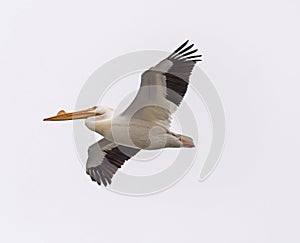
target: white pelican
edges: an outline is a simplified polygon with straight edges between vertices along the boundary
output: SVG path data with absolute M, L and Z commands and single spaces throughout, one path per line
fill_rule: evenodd
M 89 147 L 88 152 L 88 158 L 86 166 L 86 171 L 93 181 L 106 186 L 111 183 L 113 177 L 117 170 L 128 160 L 142 149 L 154 150 L 169 147 L 177 148 L 180 147 L 190 148 L 194 147 L 193 139 L 187 136 L 174 133 L 170 131 L 171 115 L 180 104 L 187 90 L 191 73 L 194 66 L 202 55 L 193 55 L 198 49 L 193 49 L 193 44 L 189 45 L 187 40 L 170 55 L 155 66 L 146 71 L 142 74 L 140 87 L 135 98 L 125 111 L 115 116 L 113 109 L 101 106 L 97 106 L 84 110 L 68 113 L 61 111 L 55 116 L 43 119 L 46 121 L 56 121 L 80 119 L 86 119 L 85 124 L 91 130 L 101 134 L 104 138 Z

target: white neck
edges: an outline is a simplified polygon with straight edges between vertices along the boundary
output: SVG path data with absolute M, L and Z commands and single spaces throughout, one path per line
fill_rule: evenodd
M 105 113 L 103 115 L 94 117 L 90 117 L 86 119 L 85 124 L 90 130 L 100 133 L 102 136 L 104 130 L 111 126 L 111 122 L 113 115 L 113 110 L 109 109 L 107 109 Z

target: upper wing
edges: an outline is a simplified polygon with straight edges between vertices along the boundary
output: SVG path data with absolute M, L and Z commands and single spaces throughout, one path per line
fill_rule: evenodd
M 180 104 L 187 90 L 191 73 L 197 61 L 202 61 L 199 59 L 202 55 L 192 55 L 198 50 L 196 49 L 191 50 L 194 45 L 187 45 L 189 41 L 186 41 L 169 56 L 158 64 L 143 73 L 140 88 L 135 98 L 128 108 L 121 115 L 133 117 L 144 120 L 149 120 L 159 122 L 169 126 L 170 116 Z
M 101 140 L 95 143 L 89 147 L 88 152 L 88 158 L 86 166 L 86 171 L 90 176 L 93 181 L 97 181 L 98 184 L 101 185 L 101 182 L 106 186 L 111 183 L 112 178 L 116 172 L 118 168 L 120 168 L 124 163 L 126 161 L 136 154 L 140 150 L 138 149 L 132 148 L 115 144 L 105 139 L 101 139 Z

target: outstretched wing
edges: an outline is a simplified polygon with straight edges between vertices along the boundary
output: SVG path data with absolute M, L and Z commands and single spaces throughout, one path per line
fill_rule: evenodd
M 88 158 L 86 166 L 86 171 L 93 181 L 96 181 L 100 186 L 102 182 L 106 186 L 111 183 L 113 177 L 116 172 L 122 165 L 139 151 L 139 149 L 132 148 L 115 144 L 105 139 L 101 139 L 101 140 L 95 143 L 89 147 L 88 152 Z
M 194 55 L 197 51 L 197 49 L 193 49 L 194 44 L 188 45 L 188 41 L 186 41 L 165 59 L 153 67 L 143 73 L 140 88 L 135 98 L 128 108 L 122 113 L 122 115 L 144 120 L 148 120 L 164 124 L 164 125 L 169 126 L 170 122 L 170 116 L 180 104 L 187 90 L 191 73 L 196 63 L 202 55 Z

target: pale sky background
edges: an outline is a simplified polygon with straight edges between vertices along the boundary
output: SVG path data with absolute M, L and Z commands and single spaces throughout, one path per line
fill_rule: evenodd
M 259 243 L 300 242 L 299 220 L 300 214 L 299 177 L 299 97 L 300 67 L 299 1 L 138 1 L 58 1 L 0 1 L 0 77 L 2 86 L 1 93 L 1 144 L 2 158 L 0 174 L 1 207 L 0 212 L 0 241 L 8 243 L 123 242 L 156 242 Z M 188 174 L 171 189 L 149 197 L 128 197 L 113 193 L 92 183 L 82 168 L 75 151 L 71 123 L 45 124 L 41 119 L 62 108 L 72 110 L 81 87 L 95 69 L 115 57 L 129 52 L 149 49 L 170 51 L 189 38 L 202 52 L 204 60 L 201 67 L 215 84 L 222 98 L 227 118 L 227 136 L 226 145 L 219 165 L 209 179 L 202 183 L 198 182 L 201 165 L 196 162 Z

